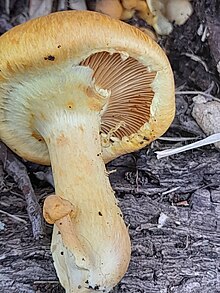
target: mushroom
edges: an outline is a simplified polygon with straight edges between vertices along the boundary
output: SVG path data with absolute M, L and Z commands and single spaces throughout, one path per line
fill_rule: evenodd
M 0 138 L 16 153 L 27 160 L 43 164 L 51 164 L 55 183 L 55 196 L 49 196 L 44 205 L 44 218 L 54 224 L 51 248 L 57 274 L 66 292 L 109 292 L 120 280 L 127 270 L 131 253 L 129 234 L 110 183 L 105 163 L 123 154 L 135 151 L 145 146 L 165 132 L 169 126 L 174 116 L 174 83 L 172 71 L 166 56 L 160 47 L 149 37 L 136 28 L 98 13 L 86 11 L 66 11 L 52 14 L 31 20 L 12 29 L 0 37 Z
M 183 25 L 193 13 L 193 9 L 191 3 L 188 1 L 190 0 L 167 0 L 166 6 L 166 10 L 165 15 L 169 21 L 173 22 L 178 25 Z
M 123 10 L 122 6 L 119 0 L 97 0 L 96 3 L 93 4 L 93 3 L 89 5 L 89 8 L 98 12 L 108 15 L 113 18 L 118 19 L 120 19 L 122 14 Z
M 153 13 L 151 11 L 147 2 L 148 1 L 143 0 L 139 0 L 137 3 L 136 8 L 137 14 L 141 19 L 145 20 L 148 24 L 153 26 L 155 22 L 155 17 Z
M 135 9 L 138 11 L 138 15 L 143 19 L 149 24 L 153 26 L 156 32 L 161 35 L 167 35 L 172 32 L 173 27 L 170 22 L 174 22 L 179 25 L 184 24 L 189 17 L 193 11 L 192 6 L 188 0 L 150 0 L 142 1 L 144 0 L 139 0 L 138 5 Z
M 130 19 L 134 16 L 135 12 L 135 10 L 133 9 L 129 10 L 127 9 L 123 9 L 122 13 L 120 17 L 120 19 L 126 21 L 124 20 L 129 20 Z
M 138 0 L 122 0 L 121 2 L 123 7 L 128 10 L 130 10 L 135 9 L 137 4 Z
M 147 17 L 145 11 L 142 11 L 143 16 L 142 16 L 144 20 L 144 15 L 145 17 L 147 22 L 149 22 L 149 24 L 153 26 L 156 32 L 161 35 L 167 35 L 171 33 L 173 28 L 172 25 L 167 19 L 164 15 L 165 11 L 166 0 L 146 0 L 147 5 L 150 12 L 150 13 Z

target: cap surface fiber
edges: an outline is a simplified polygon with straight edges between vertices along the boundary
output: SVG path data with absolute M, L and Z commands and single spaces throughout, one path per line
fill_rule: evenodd
M 65 78 L 66 71 L 77 70 L 81 67 L 87 66 L 93 69 L 93 81 L 97 91 L 105 91 L 109 96 L 109 101 L 101 113 L 102 117 L 101 130 L 103 160 L 107 162 L 122 154 L 140 149 L 164 133 L 170 125 L 174 115 L 174 85 L 172 71 L 166 56 L 162 50 L 154 41 L 139 30 L 126 24 L 95 12 L 83 11 L 72 11 L 68 12 L 60 12 L 32 20 L 16 27 L 0 37 L 0 137 L 14 151 L 28 160 L 48 165 L 50 161 L 46 144 L 33 125 L 35 101 L 37 100 L 36 93 L 44 95 L 46 91 L 45 79 L 51 80 L 54 76 L 56 81 L 53 85 L 54 93 L 61 90 L 63 84 L 68 82 Z M 52 96 L 48 101 L 45 95 L 48 104 L 52 102 Z

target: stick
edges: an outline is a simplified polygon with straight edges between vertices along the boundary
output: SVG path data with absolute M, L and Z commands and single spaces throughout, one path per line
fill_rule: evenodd
M 161 151 L 156 151 L 157 159 L 160 159 L 165 157 L 183 152 L 189 150 L 203 146 L 217 142 L 219 142 L 220 140 L 220 133 L 216 133 L 216 134 L 211 135 L 206 138 L 196 142 L 192 143 L 188 145 L 172 149 L 168 149 Z
M 0 210 L 0 213 L 3 214 L 7 215 L 7 216 L 12 218 L 17 221 L 21 222 L 25 224 L 27 224 L 26 220 L 24 220 L 19 217 L 9 213 L 2 210 Z
M 4 144 L 0 142 L 0 159 L 3 163 L 4 168 L 7 173 L 12 176 L 14 180 L 18 185 L 19 189 L 21 190 L 24 195 L 26 201 L 27 207 L 27 212 L 32 225 L 32 230 L 34 238 L 38 239 L 38 238 L 44 234 L 43 220 L 41 208 L 38 202 L 31 183 L 27 172 L 26 168 L 23 163 L 18 160 L 15 156 Z

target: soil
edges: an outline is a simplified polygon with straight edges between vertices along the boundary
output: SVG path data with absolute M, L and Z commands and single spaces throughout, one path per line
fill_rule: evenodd
M 175 138 L 188 137 L 204 137 L 204 134 L 191 115 L 193 104 L 192 95 L 177 95 L 177 106 L 175 119 L 165 137 L 174 137 L 175 141 L 157 140 L 147 148 L 135 153 L 123 156 L 108 164 L 107 169 L 116 171 L 110 174 L 111 185 L 115 191 L 129 229 L 132 243 L 132 257 L 128 272 L 112 293 L 193 293 L 220 292 L 220 152 L 212 146 L 196 149 L 160 160 L 156 158 L 155 151 L 186 144 L 191 141 L 181 142 Z M 0 245 L 1 249 L 0 262 L 0 293 L 64 292 L 59 283 L 54 269 L 50 251 L 50 240 L 53 226 L 46 225 L 46 234 L 38 240 L 34 239 L 26 208 L 26 201 L 13 176 L 8 175 L 0 164 Z M 220 86 L 217 65 L 220 59 L 220 8 L 218 0 L 193 1 L 194 13 L 183 26 L 175 27 L 171 35 L 162 37 L 159 42 L 166 52 L 170 60 L 173 70 L 178 91 L 205 91 L 220 99 L 219 90 Z M 36 178 L 35 173 L 39 171 L 47 171 L 45 167 L 23 162 L 27 170 L 38 200 L 42 206 L 45 196 L 53 192 L 53 187 L 49 183 Z M 20 19 L 20 11 L 27 11 L 27 1 L 17 1 L 17 7 L 10 16 L 1 9 L 0 24 L 1 34 L 6 29 L 16 24 L 15 19 Z M 142 21 L 134 19 L 130 22 L 143 25 Z M 11 215 L 3 214 L 3 210 Z M 18 216 L 14 219 L 9 215 Z

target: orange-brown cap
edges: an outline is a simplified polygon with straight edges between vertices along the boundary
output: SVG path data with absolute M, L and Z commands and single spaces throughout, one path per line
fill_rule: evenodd
M 14 28 L 0 37 L 0 137 L 10 148 L 26 159 L 45 164 L 50 163 L 47 147 L 42 137 L 35 130 L 32 124 L 33 116 L 31 109 L 35 107 L 36 94 L 42 96 L 41 103 L 43 109 L 45 101 L 48 105 L 47 94 L 46 78 L 50 79 L 50 87 L 48 85 L 48 94 L 52 91 L 59 92 L 62 85 L 62 79 L 65 75 L 65 70 L 78 70 L 87 66 L 93 70 L 92 79 L 95 88 L 99 94 L 108 93 L 108 101 L 101 112 L 101 126 L 100 131 L 104 161 L 107 162 L 123 154 L 135 151 L 145 146 L 160 136 L 166 131 L 174 117 L 174 83 L 172 71 L 166 55 L 156 42 L 136 28 L 122 22 L 98 13 L 86 11 L 67 11 L 56 13 L 29 21 Z M 51 80 L 57 76 L 53 84 Z M 39 80 L 37 86 L 35 80 Z

